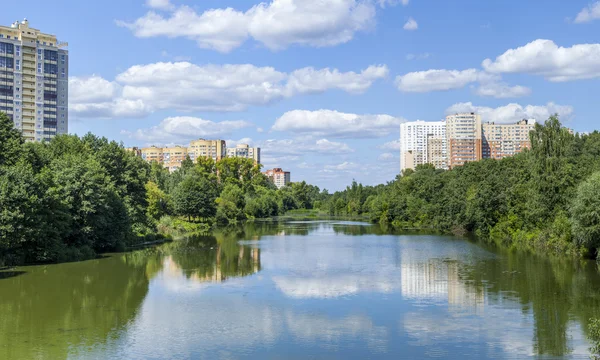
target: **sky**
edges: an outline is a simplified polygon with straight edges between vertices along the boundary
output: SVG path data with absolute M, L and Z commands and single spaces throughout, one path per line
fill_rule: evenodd
M 80 135 L 90 132 L 132 146 L 188 144 L 191 139 L 224 139 L 230 147 L 242 142 L 261 147 L 264 168 L 281 167 L 291 172 L 292 181 L 305 181 L 333 191 L 345 188 L 353 179 L 370 186 L 393 180 L 399 172 L 399 124 L 404 121 L 441 119 L 451 112 L 479 111 L 484 121 L 513 122 L 526 118 L 542 121 L 557 112 L 565 125 L 579 132 L 600 129 L 597 107 L 600 103 L 600 1 L 580 0 L 450 0 L 193 0 L 114 0 L 92 1 L 68 0 L 31 0 L 26 8 L 18 2 L 3 3 L 0 21 L 4 26 L 27 17 L 31 26 L 69 43 L 69 132 Z

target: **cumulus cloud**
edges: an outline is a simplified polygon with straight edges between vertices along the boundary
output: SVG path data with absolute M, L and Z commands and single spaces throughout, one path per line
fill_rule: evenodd
M 377 79 L 384 78 L 389 73 L 386 65 L 371 66 L 359 72 L 342 72 L 337 69 L 323 69 L 305 68 L 294 71 L 290 74 L 278 71 L 271 67 L 259 67 L 249 64 L 227 65 L 197 65 L 187 62 L 161 62 L 150 64 L 133 66 L 117 76 L 115 81 L 109 81 L 98 76 L 81 78 L 75 77 L 70 79 L 70 107 L 76 117 L 111 117 L 126 113 L 132 116 L 143 116 L 155 110 L 170 109 L 182 111 L 241 111 L 252 105 L 263 105 L 297 95 L 322 92 L 331 89 L 336 89 L 354 94 L 365 92 Z
M 381 147 L 381 149 L 388 150 L 393 150 L 400 151 L 400 139 L 398 139 L 393 141 L 384 143 Z
M 347 171 L 352 170 L 358 168 L 358 166 L 356 163 L 350 162 L 345 161 L 345 162 L 339 164 L 333 165 L 325 165 L 324 170 L 326 171 L 324 172 L 333 171 Z
M 199 14 L 189 6 L 182 6 L 175 9 L 166 17 L 151 11 L 133 22 L 117 21 L 118 25 L 130 29 L 135 36 L 142 38 L 165 36 L 170 38 L 185 37 L 196 41 L 199 47 L 211 49 L 222 52 L 228 52 L 242 45 L 248 38 L 252 38 L 273 50 L 279 50 L 294 44 L 319 47 L 336 45 L 350 41 L 357 32 L 368 30 L 375 22 L 375 8 L 372 2 L 356 0 L 273 0 L 268 3 L 261 3 L 244 12 L 232 8 L 218 9 L 211 9 Z M 380 0 L 380 5 L 391 1 Z M 168 1 L 151 1 L 169 4 Z
M 518 85 L 516 86 L 509 86 L 508 84 L 500 82 L 493 82 L 489 83 L 482 84 L 476 89 L 475 93 L 480 96 L 488 97 L 503 98 L 514 98 L 528 96 L 532 92 L 530 88 Z
M 360 115 L 349 113 L 344 113 L 332 110 L 324 110 L 322 109 L 317 111 L 295 110 L 287 112 L 277 119 L 272 128 L 275 131 L 289 131 L 298 134 L 308 134 L 316 136 L 327 136 L 341 138 L 372 138 L 386 136 L 391 132 L 397 130 L 403 119 L 384 114 L 376 115 Z
M 212 137 L 221 138 L 237 130 L 244 129 L 253 125 L 245 121 L 227 121 L 215 122 L 195 117 L 168 117 L 160 122 L 158 125 L 147 129 L 139 129 L 133 132 L 122 131 L 122 133 L 129 136 L 131 138 L 149 143 L 157 143 L 161 144 L 170 143 L 186 143 L 194 139 Z
M 400 76 L 396 77 L 396 84 L 399 90 L 406 92 L 420 92 L 441 91 L 462 88 L 470 83 L 477 82 L 489 82 L 495 77 L 477 69 L 457 70 L 433 69 L 432 70 L 413 72 Z
M 383 8 L 385 8 L 387 5 L 394 6 L 400 3 L 404 6 L 406 6 L 408 5 L 410 1 L 408 0 L 377 0 L 377 3 Z
M 580 11 L 575 19 L 575 23 L 585 23 L 600 19 L 600 1 L 598 1 L 592 4 L 591 4 L 585 8 Z
M 540 106 L 532 105 L 523 106 L 515 103 L 511 103 L 505 106 L 494 108 L 482 106 L 476 106 L 469 102 L 464 103 L 458 103 L 451 106 L 446 110 L 446 114 L 451 114 L 465 112 L 475 112 L 481 115 L 482 121 L 486 122 L 507 123 L 513 123 L 523 119 L 534 119 L 539 122 L 542 122 L 549 118 L 551 115 L 556 114 L 563 118 L 568 118 L 573 114 L 574 110 L 572 106 L 559 105 L 552 102 Z
M 162 10 L 170 10 L 174 8 L 174 7 L 170 2 L 170 0 L 146 0 L 146 5 L 151 8 Z
M 578 44 L 568 48 L 560 47 L 550 40 L 539 39 L 518 48 L 508 50 L 494 60 L 488 59 L 484 60 L 482 65 L 485 70 L 492 73 L 527 73 L 542 76 L 551 81 L 558 82 L 596 78 L 600 77 L 600 44 Z
M 323 138 L 318 140 L 286 139 L 270 139 L 259 143 L 258 145 L 262 148 L 261 150 L 266 153 L 270 152 L 277 153 L 284 155 L 302 155 L 306 153 L 333 154 L 342 154 L 355 151 L 345 143 L 337 142 Z
M 391 161 L 396 159 L 395 155 L 391 153 L 383 153 L 379 155 L 378 159 L 381 161 Z
M 287 88 L 288 94 L 317 92 L 321 92 L 332 88 L 336 88 L 351 93 L 362 93 L 368 89 L 376 80 L 384 78 L 388 75 L 390 69 L 385 65 L 373 65 L 362 71 L 360 73 L 350 72 L 343 73 L 336 69 L 330 69 L 328 68 L 317 70 L 311 67 L 300 69 L 291 73 L 287 83 Z
M 141 100 L 125 99 L 122 96 L 122 88 L 119 84 L 109 81 L 95 75 L 87 77 L 69 77 L 69 110 L 73 115 L 74 118 L 86 118 L 84 117 L 99 118 L 128 117 L 141 117 L 147 115 L 150 110 Z
M 418 29 L 418 23 L 412 17 L 408 19 L 408 21 L 404 24 L 403 28 L 404 30 L 413 31 Z

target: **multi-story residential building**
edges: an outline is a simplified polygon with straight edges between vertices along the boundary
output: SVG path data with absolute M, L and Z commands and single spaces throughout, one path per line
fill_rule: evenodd
M 151 147 L 142 148 L 141 151 L 141 155 L 142 159 L 148 162 L 157 162 L 161 164 L 163 163 L 163 148 L 160 148 L 155 146 L 151 146 Z
M 65 48 L 67 43 L 59 42 L 55 35 L 46 34 L 36 29 L 29 27 L 29 23 L 26 19 L 20 22 L 16 22 L 8 27 L 0 25 L 0 111 L 5 113 L 12 118 L 16 128 L 21 131 L 26 141 L 37 141 L 50 140 L 58 134 L 66 134 L 68 130 L 68 52 Z
M 427 159 L 426 163 L 432 164 L 436 169 L 448 169 L 447 154 L 447 143 L 445 135 L 442 137 L 437 136 L 433 134 L 428 134 L 427 139 Z
M 535 120 L 528 120 L 524 119 L 514 124 L 496 124 L 492 122 L 483 124 L 482 129 L 483 133 L 482 142 L 482 157 L 487 158 L 500 159 L 517 154 L 527 148 L 531 148 L 530 133 L 535 128 Z
M 410 122 L 402 123 L 400 127 L 400 163 L 401 171 L 408 169 L 414 169 L 417 165 L 429 163 L 433 163 L 438 168 L 446 168 L 445 161 L 439 159 L 441 158 L 445 159 L 446 147 L 446 125 L 444 121 L 429 122 L 423 121 L 414 121 Z M 428 150 L 431 144 L 432 150 Z
M 275 184 L 278 189 L 284 187 L 290 183 L 291 179 L 290 172 L 284 171 L 280 168 L 275 168 L 271 170 L 268 170 L 264 173 L 269 179 L 271 181 Z
M 446 116 L 446 131 L 447 145 L 448 167 L 451 168 L 463 165 L 467 162 L 478 161 L 482 159 L 482 127 L 480 115 L 473 113 L 460 113 Z
M 211 158 L 215 161 L 219 161 L 226 156 L 226 142 L 223 140 L 210 140 L 200 139 L 191 142 L 187 150 L 189 157 L 195 162 L 199 157 Z
M 125 148 L 126 151 L 131 152 L 136 156 L 138 157 L 142 157 L 142 150 L 140 148 L 136 147 L 132 147 L 128 148 Z
M 227 157 L 245 158 L 254 160 L 255 164 L 260 164 L 261 160 L 260 157 L 260 153 L 261 149 L 257 147 L 251 147 L 246 144 L 239 144 L 234 148 L 227 148 Z
M 185 160 L 188 155 L 188 151 L 186 147 L 180 146 L 176 146 L 172 147 L 167 147 L 163 148 L 163 166 L 169 169 L 170 172 L 173 172 L 181 167 L 181 163 Z

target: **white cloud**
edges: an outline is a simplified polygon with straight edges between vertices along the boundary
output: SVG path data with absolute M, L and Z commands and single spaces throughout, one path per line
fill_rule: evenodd
M 403 28 L 404 30 L 413 31 L 418 29 L 418 23 L 412 17 L 408 19 L 408 21 L 404 24 Z
M 316 110 L 318 111 L 296 110 L 287 112 L 277 119 L 271 130 L 278 131 L 289 131 L 297 134 L 300 133 L 309 134 L 317 136 L 326 136 L 342 138 L 369 138 L 386 136 L 391 132 L 397 130 L 403 119 L 384 114 L 376 115 L 360 115 L 329 110 Z
M 170 10 L 174 8 L 174 7 L 170 2 L 170 0 L 146 0 L 146 4 L 148 7 L 163 10 Z
M 470 83 L 477 82 L 489 82 L 495 77 L 477 69 L 457 70 L 434 69 L 425 71 L 412 72 L 396 78 L 396 84 L 399 90 L 406 92 L 420 92 L 441 91 L 462 88 Z
M 294 44 L 320 47 L 331 46 L 350 41 L 357 32 L 367 30 L 373 26 L 375 17 L 375 9 L 371 1 L 349 0 L 273 0 L 269 3 L 261 3 L 244 12 L 232 8 L 207 10 L 201 14 L 196 13 L 191 7 L 183 6 L 176 9 L 168 16 L 164 17 L 152 11 L 132 22 L 117 21 L 118 25 L 129 29 L 138 37 L 144 38 L 160 36 L 173 37 L 186 37 L 196 41 L 198 46 L 224 52 L 228 52 L 240 46 L 250 37 L 274 50 L 282 49 Z
M 378 159 L 381 161 L 390 161 L 395 159 L 396 157 L 394 154 L 390 153 L 383 153 L 379 155 Z
M 342 171 L 347 171 L 358 168 L 358 165 L 355 163 L 346 161 L 346 162 L 341 163 L 336 165 L 326 165 L 324 168 L 325 171 L 329 170 Z
M 600 1 L 596 2 L 581 10 L 581 11 L 577 16 L 575 20 L 575 23 L 585 23 L 600 19 Z
M 229 121 L 215 122 L 195 117 L 169 117 L 160 122 L 159 124 L 148 129 L 139 129 L 134 132 L 121 132 L 132 138 L 138 140 L 148 143 L 157 143 L 162 144 L 174 142 L 175 143 L 186 143 L 193 139 L 207 137 L 222 137 L 235 131 L 252 126 L 251 123 L 244 121 Z
M 500 82 L 492 82 L 488 83 L 482 84 L 476 89 L 475 93 L 480 96 L 492 97 L 499 98 L 514 98 L 528 96 L 532 92 L 530 88 L 518 85 L 516 86 L 509 86 L 508 84 Z
M 431 55 L 430 53 L 426 53 L 414 54 L 411 53 L 406 55 L 406 60 L 410 60 L 408 61 L 415 60 L 421 60 L 428 59 Z
M 410 0 L 376 0 L 379 5 L 383 8 L 385 8 L 387 5 L 394 6 L 400 3 L 404 6 L 406 6 L 409 4 Z
M 263 153 L 277 153 L 283 155 L 303 155 L 306 153 L 333 154 L 343 154 L 355 151 L 345 143 L 331 141 L 325 138 L 317 140 L 282 139 L 272 139 L 257 143 Z
M 386 143 L 381 146 L 381 149 L 388 150 L 393 150 L 400 151 L 400 139 L 399 139 L 389 142 Z
M 141 117 L 147 115 L 150 111 L 149 107 L 139 100 L 122 99 L 122 87 L 116 83 L 108 81 L 96 75 L 86 77 L 69 77 L 69 110 L 74 118 L 102 118 L 125 117 Z
M 287 83 L 287 89 L 290 94 L 301 93 L 322 92 L 328 89 L 337 88 L 350 93 L 362 93 L 368 89 L 376 80 L 384 78 L 388 75 L 390 69 L 385 65 L 372 65 L 360 73 L 350 72 L 343 73 L 336 69 L 332 70 L 328 68 L 319 70 L 309 67 L 297 70 L 291 73 Z
M 553 41 L 539 39 L 518 48 L 508 50 L 494 60 L 488 59 L 484 60 L 482 65 L 485 70 L 492 73 L 527 73 L 542 76 L 551 81 L 559 82 L 600 77 L 600 44 L 580 44 L 567 48 L 557 46 Z
M 115 81 L 109 81 L 97 76 L 81 78 L 75 77 L 70 79 L 71 95 L 70 104 L 75 116 L 98 117 L 115 117 L 117 113 L 133 116 L 143 116 L 150 112 L 165 109 L 184 111 L 241 111 L 252 105 L 265 105 L 286 98 L 298 95 L 325 91 L 329 89 L 337 89 L 353 94 L 365 92 L 376 80 L 386 76 L 389 70 L 385 65 L 371 66 L 359 73 L 353 72 L 341 72 L 336 69 L 323 69 L 305 68 L 294 71 L 290 74 L 281 72 L 271 67 L 258 67 L 250 64 L 228 65 L 197 65 L 187 62 L 161 62 L 145 65 L 135 65 L 118 75 Z M 118 112 L 119 107 L 131 110 Z
M 520 104 L 512 103 L 496 108 L 480 106 L 476 106 L 469 102 L 464 103 L 458 103 L 451 106 L 446 110 L 446 114 L 451 114 L 463 112 L 475 112 L 481 115 L 482 121 L 486 122 L 507 123 L 513 123 L 523 119 L 534 119 L 539 122 L 543 122 L 556 112 L 562 119 L 568 118 L 572 115 L 574 110 L 572 106 L 559 105 L 551 102 L 545 105 L 538 106 L 534 105 L 528 105 L 524 107 Z

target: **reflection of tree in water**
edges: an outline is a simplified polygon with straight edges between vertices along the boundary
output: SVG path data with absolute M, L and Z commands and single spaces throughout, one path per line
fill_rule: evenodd
M 181 270 L 187 278 L 202 282 L 221 282 L 233 277 L 238 277 L 250 275 L 260 271 L 260 249 L 238 244 L 239 233 L 234 232 L 218 233 L 213 236 L 193 236 L 161 247 L 161 251 L 170 266 L 174 266 L 174 270 Z
M 128 261 L 126 255 L 112 258 L 76 263 L 47 266 L 27 267 L 25 275 L 0 280 L 0 359 L 65 359 L 73 350 L 73 344 L 82 349 L 102 343 L 122 329 L 131 321 L 147 293 L 149 280 L 145 273 L 145 267 Z
M 591 264 L 543 259 L 525 254 L 506 252 L 500 260 L 487 260 L 478 262 L 471 266 L 466 266 L 461 273 L 462 280 L 472 285 L 486 290 L 490 302 L 509 299 L 519 301 L 524 313 L 532 312 L 534 320 L 534 351 L 539 355 L 562 356 L 570 354 L 568 330 L 570 322 L 574 316 L 586 333 L 589 318 L 600 315 L 600 275 Z

